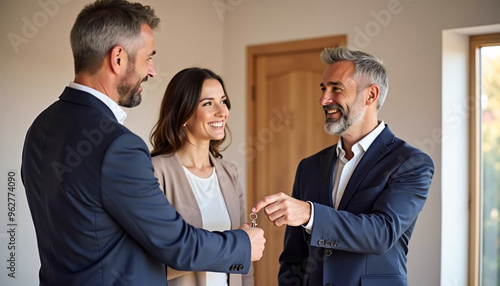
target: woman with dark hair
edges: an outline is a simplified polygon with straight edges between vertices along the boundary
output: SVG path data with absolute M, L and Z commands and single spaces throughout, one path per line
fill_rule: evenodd
M 181 71 L 174 76 L 167 87 L 160 109 L 160 116 L 151 134 L 152 152 L 152 160 L 159 183 L 167 198 L 185 220 L 194 226 L 214 231 L 220 231 L 239 228 L 240 225 L 246 222 L 244 198 L 236 167 L 231 163 L 222 159 L 221 145 L 226 138 L 226 129 L 229 134 L 226 122 L 229 115 L 230 104 L 222 78 L 210 70 L 198 68 L 189 68 Z M 207 272 L 185 272 L 167 268 L 168 285 L 253 285 L 253 270 L 244 275 Z

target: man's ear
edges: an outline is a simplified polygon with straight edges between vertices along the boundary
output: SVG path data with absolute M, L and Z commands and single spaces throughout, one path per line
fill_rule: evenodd
M 114 46 L 111 50 L 109 54 L 109 62 L 111 69 L 114 73 L 119 74 L 126 70 L 127 63 L 128 57 L 123 47 L 118 45 L 119 46 Z
M 376 104 L 379 94 L 380 91 L 378 86 L 376 84 L 372 84 L 372 85 L 368 87 L 368 95 L 366 100 L 366 104 L 369 105 L 373 104 L 374 103 Z

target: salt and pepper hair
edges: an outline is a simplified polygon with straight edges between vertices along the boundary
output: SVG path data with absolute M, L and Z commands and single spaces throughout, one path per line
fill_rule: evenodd
M 144 6 L 139 3 L 133 3 L 123 0 L 98 0 L 93 3 L 86 5 L 83 10 L 79 14 L 71 31 L 70 39 L 74 60 L 75 73 L 86 72 L 93 74 L 102 66 L 104 59 L 113 47 L 119 45 L 123 47 L 128 54 L 131 62 L 135 62 L 135 58 L 137 50 L 141 43 L 140 39 L 141 27 L 145 23 L 153 30 L 157 29 L 160 19 L 154 14 L 154 10 L 149 6 Z
M 358 89 L 371 84 L 376 84 L 379 88 L 379 94 L 377 102 L 377 111 L 381 108 L 386 98 L 388 89 L 388 80 L 385 69 L 379 59 L 372 55 L 359 51 L 354 51 L 344 47 L 334 47 L 330 48 L 325 48 L 321 54 L 321 60 L 328 65 L 342 61 L 348 61 L 353 62 L 355 67 L 354 78 L 358 85 Z

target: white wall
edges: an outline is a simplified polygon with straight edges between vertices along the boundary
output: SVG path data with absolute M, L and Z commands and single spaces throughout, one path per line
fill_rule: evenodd
M 468 66 L 469 41 L 467 36 L 447 31 L 443 33 L 443 60 L 442 95 L 443 101 L 442 110 L 442 144 L 447 147 L 442 149 L 442 195 L 445 199 L 442 205 L 442 239 L 441 260 L 441 277 L 444 285 L 467 285 L 467 273 L 468 224 L 464 224 L 468 219 L 468 156 L 455 156 L 455 154 L 468 154 L 468 111 L 467 104 L 469 80 L 468 72 L 464 67 Z M 445 158 L 453 158 L 453 160 L 445 160 Z
M 372 53 L 383 59 L 388 69 L 390 81 L 389 95 L 380 115 L 397 135 L 431 154 L 436 166 L 436 172 L 427 203 L 420 217 L 410 244 L 408 267 L 410 285 L 464 285 L 449 280 L 447 275 L 441 282 L 441 163 L 442 84 L 441 80 L 442 30 L 500 23 L 500 2 L 496 0 L 432 0 L 230 0 L 218 6 L 223 0 L 149 0 L 142 2 L 153 6 L 162 20 L 160 31 L 156 33 L 157 64 L 158 76 L 149 82 L 141 106 L 129 111 L 126 125 L 148 142 L 149 133 L 156 119 L 161 98 L 169 79 L 181 69 L 192 65 L 207 67 L 223 75 L 233 104 L 230 122 L 234 142 L 225 153 L 225 158 L 236 162 L 245 180 L 245 157 L 239 148 L 245 141 L 245 124 L 246 46 L 256 44 L 342 34 L 347 34 L 350 46 Z M 23 139 L 28 126 L 39 112 L 57 98 L 64 87 L 74 77 L 69 42 L 69 32 L 78 12 L 90 0 L 3 0 L 0 15 L 0 31 L 3 39 L 0 43 L 0 111 L 1 151 L 0 170 L 1 185 L 6 186 L 7 170 L 19 170 Z M 16 208 L 18 225 L 16 231 L 16 279 L 9 278 L 7 266 L 9 237 L 7 231 L 7 189 L 2 187 L 0 199 L 0 258 L 3 262 L 0 273 L 0 285 L 37 285 L 38 262 L 34 233 L 22 186 L 18 183 Z M 19 44 L 17 53 L 8 36 L 10 32 L 22 37 L 26 43 Z M 36 29 L 29 29 L 27 22 L 34 23 Z M 464 275 L 459 268 L 456 275 Z M 318 98 L 303 98 L 316 101 Z

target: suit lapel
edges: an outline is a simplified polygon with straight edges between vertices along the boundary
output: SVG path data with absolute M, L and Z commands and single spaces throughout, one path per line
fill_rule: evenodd
M 340 210 L 344 209 L 351 198 L 357 189 L 360 183 L 371 168 L 382 158 L 391 150 L 387 145 L 393 142 L 395 136 L 391 131 L 387 125 L 386 126 L 380 135 L 375 139 L 366 152 L 354 171 L 347 185 L 338 208 Z
M 320 171 L 319 190 L 321 190 L 319 193 L 319 203 L 333 207 L 332 199 L 333 177 L 336 161 L 337 160 L 336 151 L 337 145 L 335 145 L 326 152 L 327 153 L 320 158 Z
M 200 228 L 204 227 L 200 209 L 197 201 L 186 173 L 185 172 L 182 164 L 177 154 L 173 155 L 165 158 L 164 160 L 168 160 L 172 162 L 165 165 L 170 168 L 169 172 L 172 174 L 172 187 L 174 188 L 172 196 L 175 196 L 175 207 L 185 220 L 194 226 Z
M 215 159 L 212 154 L 209 154 L 212 163 L 216 171 L 218 180 L 222 195 L 226 205 L 227 210 L 229 214 L 232 229 L 236 229 L 239 228 L 240 218 L 239 202 L 239 198 L 235 195 L 236 193 L 231 179 L 228 175 L 227 171 L 223 167 L 218 160 Z

